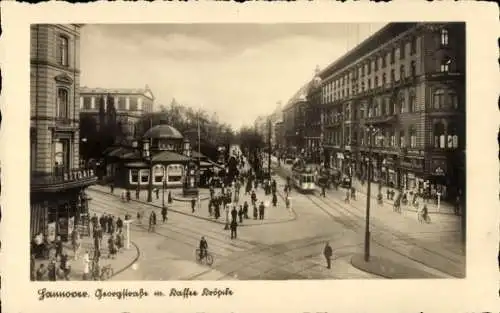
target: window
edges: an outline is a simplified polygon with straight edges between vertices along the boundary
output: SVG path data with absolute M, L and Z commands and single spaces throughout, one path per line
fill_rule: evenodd
M 448 124 L 447 145 L 448 148 L 458 148 L 458 135 L 457 128 L 455 124 L 456 123 L 450 122 L 452 123 Z
M 443 72 L 449 72 L 450 68 L 451 60 L 450 58 L 446 58 L 441 61 L 440 71 Z
M 64 66 L 68 66 L 68 38 L 65 36 L 63 36 L 62 35 L 58 37 L 57 44 L 57 60 L 58 64 Z
M 394 47 L 391 51 L 390 56 L 390 63 L 393 64 L 394 64 L 395 60 L 395 51 Z
M 400 147 L 402 148 L 406 147 L 406 141 L 405 134 L 404 130 L 401 130 L 399 135 L 399 139 Z
M 368 103 L 368 107 L 367 112 L 368 110 L 368 116 L 366 117 L 370 117 L 369 118 L 373 116 L 373 105 L 370 101 L 370 103 Z
M 131 169 L 130 172 L 130 181 L 131 183 L 135 183 L 136 184 L 138 182 L 139 172 L 137 169 Z
M 163 182 L 164 176 L 164 171 L 163 166 L 159 165 L 160 166 L 155 166 L 153 171 L 154 175 L 154 181 L 155 183 L 159 183 Z
M 403 65 L 401 65 L 400 68 L 400 80 L 404 80 L 404 79 L 406 76 L 405 70 L 405 66 Z
M 375 85 L 374 83 L 375 87 L 374 85 L 375 88 L 379 87 L 379 85 L 378 76 L 375 76 Z
M 138 101 L 137 97 L 131 97 L 129 100 L 129 104 L 130 108 L 129 106 L 130 111 L 134 111 L 138 110 Z
M 415 148 L 417 145 L 416 128 L 413 126 L 411 126 L 409 131 L 410 139 L 410 148 Z
M 395 71 L 393 68 L 390 73 L 391 84 L 392 83 L 394 83 L 396 81 L 395 76 Z
M 380 116 L 381 114 L 380 109 L 380 105 L 378 100 L 375 100 L 374 107 L 374 116 Z
M 411 46 L 410 51 L 411 55 L 415 54 L 416 53 L 417 39 L 416 37 L 413 37 L 411 41 Z
M 54 146 L 54 167 L 55 173 L 61 174 L 66 171 L 70 168 L 70 147 L 68 139 L 55 139 Z
M 385 88 L 386 82 L 386 75 L 387 74 L 383 73 L 382 78 L 382 86 L 384 86 Z
M 387 55 L 383 55 L 385 56 L 382 56 L 382 68 L 385 68 L 386 66 L 386 59 Z
M 350 112 L 350 107 L 348 106 L 346 106 L 345 111 L 345 118 L 346 120 L 350 120 L 351 114 L 350 115 L 351 110 Z
M 443 90 L 439 89 L 433 95 L 433 108 L 435 109 L 439 109 L 445 106 L 445 93 Z
M 367 69 L 367 73 L 368 75 L 371 74 L 372 64 L 373 62 L 372 61 L 368 61 L 366 65 Z
M 379 60 L 377 57 L 374 61 L 374 71 L 377 71 L 379 67 L 379 63 L 378 65 L 379 61 Z
M 365 74 L 365 67 L 363 64 L 360 68 L 361 72 L 361 76 L 364 76 Z
M 416 65 L 415 61 L 412 61 L 411 64 L 411 76 L 414 77 L 416 76 Z
M 126 110 L 126 101 L 125 97 L 118 97 L 118 110 Z
M 442 29 L 441 32 L 441 46 L 445 46 L 444 47 L 448 46 L 448 30 L 446 29 Z
M 456 93 L 452 91 L 453 92 L 449 92 L 449 95 L 450 107 L 454 109 L 458 109 L 458 97 Z
M 367 81 L 367 85 L 368 89 L 371 89 L 372 88 L 371 83 L 371 79 L 368 79 Z
M 403 93 L 402 92 L 399 96 L 399 113 L 406 113 L 406 108 L 405 97 Z
M 91 97 L 83 97 L 83 109 L 86 110 L 90 110 L 91 108 Z
M 366 91 L 365 90 L 365 82 L 363 81 L 362 80 L 361 87 L 362 92 Z
M 148 183 L 149 181 L 149 169 L 142 169 L 144 170 L 140 170 L 141 185 L 143 183 Z
M 445 128 L 443 123 L 442 122 L 438 122 L 436 123 L 435 123 L 433 128 L 434 146 L 436 148 L 445 148 L 445 131 L 444 133 Z
M 392 109 L 390 99 L 391 98 L 387 97 L 385 99 L 385 114 L 389 115 L 393 115 L 394 113 L 394 111 Z
M 58 88 L 57 90 L 56 111 L 56 117 L 64 119 L 68 118 L 69 114 L 69 99 L 68 90 L 63 88 Z
M 409 98 L 409 111 L 412 112 L 412 113 L 417 111 L 416 104 L 416 97 L 414 92 L 411 92 Z
M 395 135 L 395 131 L 396 130 L 392 129 L 390 131 L 390 145 L 391 147 L 395 147 L 396 146 Z
M 404 59 L 405 58 L 406 48 L 405 50 L 406 44 L 405 42 L 402 42 L 400 48 L 400 59 Z

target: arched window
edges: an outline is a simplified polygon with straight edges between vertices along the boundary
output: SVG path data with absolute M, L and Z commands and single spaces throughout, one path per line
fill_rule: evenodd
M 368 105 L 368 116 L 369 118 L 373 116 L 373 104 L 372 102 L 373 100 L 369 102 Z
M 412 113 L 417 111 L 416 104 L 416 97 L 414 92 L 410 92 L 409 99 L 409 111 L 412 112 Z
M 433 131 L 434 147 L 437 148 L 445 148 L 445 127 L 443 123 L 442 122 L 438 122 L 433 125 Z
M 404 80 L 402 79 L 406 78 L 405 66 L 403 65 L 401 65 L 400 68 L 400 80 Z
M 375 76 L 375 88 L 379 87 L 379 83 L 378 76 Z
M 57 60 L 58 64 L 64 66 L 68 66 L 68 38 L 65 36 L 61 35 L 58 37 L 57 44 Z
M 394 129 L 391 129 L 389 135 L 390 133 L 390 145 L 391 147 L 395 147 L 396 146 L 395 131 Z
M 458 136 L 458 132 L 457 127 L 455 123 L 452 122 L 448 124 L 447 135 L 447 143 L 446 147 L 449 148 L 458 148 L 458 140 L 459 140 Z
M 376 117 L 381 115 L 380 108 L 379 100 L 378 99 L 374 101 L 374 116 Z
M 69 114 L 69 94 L 67 89 L 63 88 L 59 88 L 57 89 L 56 110 L 56 117 L 64 119 L 68 118 Z
M 417 134 L 415 126 L 411 125 L 409 129 L 410 142 L 410 146 L 411 148 L 415 148 L 417 145 Z
M 445 94 L 444 90 L 440 89 L 439 89 L 435 91 L 433 95 L 433 108 L 435 109 L 439 109 L 445 106 Z
M 393 84 L 396 80 L 395 75 L 395 71 L 393 68 L 390 73 L 391 84 L 392 82 Z
M 449 41 L 448 34 L 448 30 L 446 29 L 441 29 L 441 45 L 446 47 L 447 45 L 448 47 L 448 39 Z

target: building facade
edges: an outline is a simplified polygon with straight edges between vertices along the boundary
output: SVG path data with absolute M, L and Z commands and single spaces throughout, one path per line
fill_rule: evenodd
M 82 168 L 79 157 L 79 88 L 80 72 L 79 63 L 80 25 L 75 24 L 59 25 L 36 24 L 31 26 L 31 120 L 30 124 L 31 214 L 30 230 L 32 236 L 41 233 L 48 235 L 49 240 L 59 235 L 64 239 L 83 221 L 88 209 L 88 199 L 85 194 L 85 188 L 97 181 L 92 170 Z
M 90 116 L 94 118 L 98 128 L 100 123 L 99 112 L 100 110 L 106 111 L 108 103 L 107 99 L 112 97 L 116 112 L 116 121 L 122 126 L 122 130 L 125 135 L 132 138 L 136 132 L 135 127 L 140 118 L 153 111 L 155 97 L 150 89 L 147 85 L 144 89 L 110 89 L 98 88 L 80 87 L 80 94 L 79 102 L 80 110 L 80 114 L 84 117 Z M 101 110 L 100 104 L 104 106 Z
M 306 141 L 305 139 L 306 135 L 306 111 L 308 107 L 308 93 L 312 82 L 308 82 L 299 89 L 288 101 L 283 110 L 283 127 L 285 148 L 284 155 L 291 157 L 295 157 L 304 153 Z
M 453 198 L 464 191 L 465 183 L 465 23 L 390 23 L 319 73 L 321 80 L 320 106 L 322 112 L 313 114 L 314 119 L 307 122 L 322 124 L 326 165 L 363 179 L 367 177 L 368 162 L 372 162 L 372 177 L 383 184 L 411 190 L 427 187 L 431 193 L 439 193 L 446 198 Z

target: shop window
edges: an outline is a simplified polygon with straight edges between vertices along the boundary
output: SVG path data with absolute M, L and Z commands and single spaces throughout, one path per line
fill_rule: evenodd
M 139 177 L 139 171 L 136 169 L 131 169 L 130 172 L 130 183 L 137 184 Z
M 441 122 L 436 122 L 433 127 L 433 131 L 434 147 L 437 148 L 445 148 L 445 127 L 443 123 Z
M 449 40 L 448 31 L 447 29 L 441 29 L 441 46 L 446 47 L 447 47 L 449 43 L 448 40 Z
M 56 117 L 64 119 L 68 118 L 69 114 L 69 94 L 67 89 L 63 88 L 58 88 L 57 91 L 56 112 Z
M 154 181 L 155 183 L 159 183 L 163 182 L 164 178 L 164 170 L 162 166 L 155 166 L 154 171 Z
M 140 170 L 140 175 L 141 183 L 148 183 L 149 181 L 149 170 L 147 169 L 142 169 L 144 170 Z
M 416 128 L 413 126 L 411 126 L 409 131 L 410 139 L 410 146 L 411 148 L 415 148 L 417 145 L 417 137 Z
M 403 65 L 401 65 L 400 68 L 400 80 L 404 80 L 404 79 L 406 76 L 405 70 L 405 66 Z
M 91 104 L 91 99 L 92 101 L 91 97 L 83 97 L 83 108 L 84 110 L 88 110 L 92 109 Z

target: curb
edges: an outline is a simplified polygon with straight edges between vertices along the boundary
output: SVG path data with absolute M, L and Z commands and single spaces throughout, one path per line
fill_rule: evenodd
M 226 223 L 224 222 L 201 216 L 193 215 L 185 212 L 170 208 L 168 208 L 168 211 L 170 211 L 187 216 L 204 220 L 218 224 L 222 225 L 226 225 Z M 250 225 L 246 224 L 239 224 L 238 227 L 250 227 L 257 226 L 274 224 L 278 224 L 290 222 L 296 220 L 296 215 L 294 211 L 293 210 L 294 216 L 294 218 L 286 220 L 281 221 L 267 222 L 269 223 L 253 224 Z M 162 206 L 155 204 L 133 199 L 131 199 L 131 201 L 151 206 L 158 208 L 162 208 Z M 98 192 L 102 194 L 110 194 L 107 192 L 90 187 L 90 191 L 91 190 Z M 119 197 L 119 196 L 112 194 L 111 193 L 112 196 Z
M 198 199 L 198 197 L 186 198 L 182 197 L 172 196 L 172 200 L 174 200 L 180 202 L 190 202 L 193 198 Z M 201 196 L 199 197 L 200 201 L 204 201 L 209 199 L 209 196 Z
M 128 269 L 135 263 L 137 262 L 137 261 L 140 257 L 140 251 L 136 243 L 132 241 L 129 243 L 131 244 L 135 247 L 136 251 L 136 256 L 133 260 L 133 261 L 118 271 L 114 272 L 107 280 L 109 280 L 114 277 L 118 275 Z

